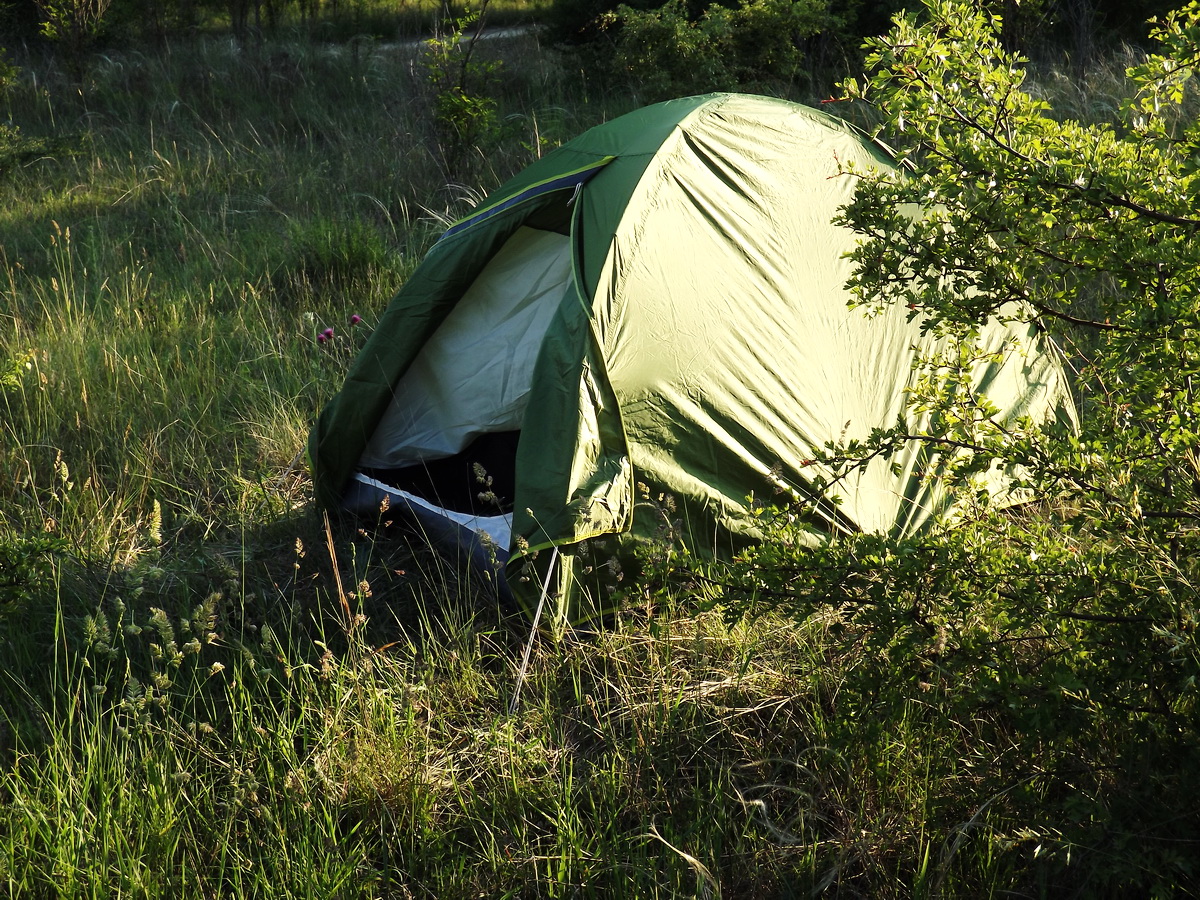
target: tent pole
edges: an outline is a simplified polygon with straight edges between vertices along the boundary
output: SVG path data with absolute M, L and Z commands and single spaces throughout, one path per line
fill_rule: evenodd
M 519 669 L 513 695 L 508 710 L 510 715 L 516 711 L 521 691 L 525 678 L 533 644 L 536 637 L 538 624 L 548 595 L 549 586 L 559 554 L 559 549 L 556 545 L 553 550 L 541 593 L 534 615 L 530 634 L 524 650 L 522 661 Z

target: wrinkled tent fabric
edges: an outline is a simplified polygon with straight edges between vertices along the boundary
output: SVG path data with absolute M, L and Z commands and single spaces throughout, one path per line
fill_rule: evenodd
M 530 166 L 444 234 L 393 301 L 313 432 L 309 448 L 319 503 L 367 508 L 382 495 L 362 492 L 356 474 L 379 467 L 425 466 L 464 451 L 479 435 L 516 434 L 509 545 L 487 548 L 507 560 L 507 580 L 522 599 L 539 579 L 517 577 L 518 568 L 547 547 L 561 547 L 564 563 L 555 580 L 559 622 L 594 616 L 607 606 L 606 591 L 585 575 L 596 567 L 588 541 L 609 536 L 619 544 L 671 530 L 694 552 L 723 555 L 761 536 L 752 496 L 769 500 L 778 489 L 801 494 L 822 469 L 809 461 L 826 442 L 865 437 L 873 428 L 891 426 L 904 411 L 915 355 L 934 351 L 937 339 L 896 308 L 870 318 L 846 307 L 852 233 L 830 224 L 857 182 L 844 169 L 877 170 L 892 166 L 886 149 L 824 113 L 780 100 L 722 93 L 657 104 L 594 128 Z M 950 514 L 953 504 L 934 477 L 936 458 L 915 442 L 889 461 L 879 460 L 815 506 L 814 524 L 826 532 L 862 530 L 906 535 Z M 1008 422 L 1022 416 L 1068 422 L 1075 416 L 1054 348 L 1024 325 L 986 328 L 982 341 L 1004 361 L 977 367 L 976 384 Z

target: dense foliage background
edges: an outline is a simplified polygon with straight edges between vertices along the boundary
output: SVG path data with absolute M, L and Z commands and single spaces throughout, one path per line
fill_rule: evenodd
M 372 0 L 22 0 L 0 12 L 0 569 L 0 888 L 11 896 L 802 896 L 1189 896 L 1200 892 L 1195 533 L 1200 516 L 1198 172 L 1200 6 L 1147 28 L 1165 5 L 1029 1 L 988 10 L 942 0 L 916 5 L 766 0 L 720 3 L 433 6 Z M 328 522 L 311 506 L 301 451 L 308 427 L 391 295 L 444 226 L 549 147 L 647 100 L 718 88 L 753 89 L 825 105 L 880 133 L 907 163 L 905 179 L 866 180 L 843 222 L 864 236 L 854 287 L 864 311 L 893 302 L 957 338 L 958 353 L 929 361 L 912 404 L 938 410 L 926 432 L 887 422 L 868 442 L 827 447 L 820 460 L 831 481 L 902 441 L 926 441 L 962 492 L 984 467 L 1005 466 L 1038 500 L 1016 511 L 978 507 L 959 527 L 904 541 L 868 534 L 812 545 L 795 507 L 762 510 L 771 539 L 724 567 L 655 545 L 611 628 L 537 640 L 519 708 L 507 714 L 528 623 L 501 610 L 468 575 L 392 524 Z M 994 426 L 986 399 L 965 393 L 956 373 L 977 361 L 972 325 L 990 313 L 1034 320 L 1064 348 L 1081 411 L 1079 430 Z

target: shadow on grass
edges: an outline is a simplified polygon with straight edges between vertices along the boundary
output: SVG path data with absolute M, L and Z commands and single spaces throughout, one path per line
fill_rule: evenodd
M 219 675 L 247 666 L 284 690 L 296 667 L 325 671 L 335 660 L 381 658 L 398 651 L 411 658 L 443 651 L 447 644 L 472 639 L 490 648 L 483 660 L 498 677 L 505 676 L 527 635 L 528 622 L 512 605 L 504 605 L 466 559 L 454 559 L 429 547 L 419 534 L 390 520 L 372 524 L 348 517 L 325 518 L 310 507 L 253 531 L 206 543 L 179 540 L 124 565 L 80 559 L 66 552 L 45 558 L 44 580 L 0 611 L 0 770 L 11 766 L 20 754 L 37 754 L 56 738 L 52 722 L 88 701 L 130 721 L 153 721 L 156 716 L 197 716 L 208 722 L 225 703 Z

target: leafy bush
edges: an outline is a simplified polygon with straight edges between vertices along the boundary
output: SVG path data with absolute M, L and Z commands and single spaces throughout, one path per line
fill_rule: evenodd
M 970 459 L 1007 464 L 1038 494 L 1065 492 L 1107 536 L 1128 535 L 1132 522 L 1191 579 L 1185 548 L 1196 536 L 1190 525 L 1200 516 L 1199 399 L 1190 386 L 1199 373 L 1200 247 L 1194 198 L 1199 184 L 1200 123 L 1195 116 L 1196 92 L 1188 77 L 1200 58 L 1200 4 L 1193 3 L 1157 31 L 1167 53 L 1150 57 L 1127 73 L 1135 89 L 1117 122 L 1092 124 L 1056 117 L 1048 103 L 1023 91 L 1023 60 L 1000 49 L 998 21 L 954 3 L 934 2 L 927 27 L 902 18 L 892 34 L 869 44 L 876 74 L 864 83 L 847 83 L 847 93 L 872 105 L 913 176 L 864 178 L 842 221 L 865 238 L 854 254 L 854 291 L 867 308 L 897 303 L 971 347 L 975 325 L 989 315 L 1028 320 L 1062 338 L 1079 370 L 1084 419 L 1078 437 L 1062 438 L 1033 429 L 1005 430 L 980 414 L 987 399 L 931 390 L 913 401 L 942 409 L 939 432 L 915 436 L 944 445 L 955 442 Z M 907 436 L 902 423 L 875 443 Z
M 867 311 L 898 303 L 958 343 L 958 354 L 923 361 L 909 400 L 913 410 L 934 413 L 923 431 L 902 420 L 861 443 L 828 446 L 821 458 L 837 479 L 908 441 L 921 441 L 946 462 L 944 478 L 979 505 L 962 527 L 908 539 L 862 535 L 821 540 L 803 530 L 803 508 L 768 517 L 769 538 L 716 578 L 732 614 L 784 608 L 798 617 L 830 616 L 848 651 L 860 653 L 841 688 L 841 749 L 848 753 L 862 728 L 886 728 L 918 709 L 923 720 L 976 735 L 986 761 L 945 760 L 945 766 L 987 766 L 976 774 L 975 811 L 934 776 L 931 804 L 947 820 L 990 830 L 997 848 L 1040 861 L 1040 890 L 1085 884 L 1090 895 L 1192 893 L 1198 886 L 1190 861 L 1200 847 L 1200 817 L 1190 799 L 1199 787 L 1200 555 L 1200 226 L 1195 199 L 1200 192 L 1200 99 L 1191 76 L 1200 64 L 1200 3 L 1194 2 L 1156 27 L 1160 48 L 1126 73 L 1133 90 L 1116 121 L 1094 124 L 1071 120 L 1024 90 L 1024 60 L 1002 49 L 1000 20 L 967 3 L 927 0 L 927 24 L 901 16 L 890 35 L 868 42 L 870 76 L 845 86 L 848 96 L 870 105 L 886 140 L 899 148 L 900 174 L 866 175 L 841 220 L 864 238 L 853 255 L 855 298 Z M 1082 417 L 1078 433 L 1030 422 L 999 426 L 989 403 L 954 380 L 955 360 L 978 358 L 977 324 L 992 316 L 1029 321 L 1061 339 L 1077 372 Z M 998 466 L 1042 505 L 1022 516 L 990 509 L 979 474 Z
M 36 0 L 41 19 L 41 34 L 57 45 L 72 76 L 77 80 L 81 79 L 85 70 L 89 53 L 101 33 L 105 18 L 112 0 Z
M 451 159 L 468 150 L 490 148 L 500 137 L 498 106 L 495 96 L 501 63 L 497 60 L 485 60 L 475 53 L 478 35 L 467 35 L 467 29 L 482 22 L 487 5 L 485 0 L 484 11 L 468 12 L 461 18 L 448 18 L 431 40 L 426 42 L 421 61 L 425 68 L 425 78 L 433 93 L 433 118 L 437 125 L 439 141 L 443 156 L 448 157 L 448 168 L 452 168 Z
M 1200 787 L 1200 736 L 1195 681 L 1200 668 L 1194 600 L 1146 576 L 1171 565 L 1154 547 L 1133 539 L 1115 542 L 1088 530 L 1086 517 L 1041 513 L 1035 516 L 992 515 L 956 531 L 942 531 L 905 541 L 877 535 L 855 535 L 811 548 L 811 538 L 781 515 L 771 527 L 771 539 L 744 554 L 717 579 L 731 618 L 783 607 L 799 618 L 826 619 L 831 651 L 854 659 L 841 681 L 837 709 L 829 717 L 831 750 L 839 754 L 882 745 L 884 735 L 918 710 L 923 726 L 944 737 L 946 753 L 930 761 L 928 815 L 949 829 L 987 810 L 977 827 L 996 848 L 1018 858 L 1021 869 L 1059 887 L 1074 887 L 1084 869 L 1099 892 L 1153 886 L 1163 892 L 1191 881 L 1186 855 L 1200 843 L 1200 820 L 1190 799 Z M 970 748 L 960 749 L 957 733 L 971 733 Z
M 33 355 L 28 352 L 17 354 L 17 355 L 7 360 L 0 361 L 0 395 L 7 391 L 14 390 L 20 387 L 25 372 L 32 368 Z
M 40 149 L 40 142 L 31 140 L 23 135 L 18 127 L 10 122 L 0 124 L 0 178 L 4 177 L 8 172 L 29 159 Z M 4 48 L 0 46 L 0 99 L 6 99 L 16 85 L 18 70 L 8 59 Z
M 1200 129 L 1188 76 L 1200 60 L 1200 4 L 1193 3 L 1155 31 L 1164 49 L 1127 73 L 1135 89 L 1117 122 L 1092 125 L 1061 118 L 1022 90 L 1022 60 L 1000 49 L 998 23 L 962 4 L 931 2 L 928 26 L 901 19 L 892 34 L 871 44 L 872 78 L 847 90 L 881 112 L 918 175 L 905 179 L 867 179 L 844 220 L 867 238 L 856 255 L 856 290 L 865 304 L 907 303 L 930 324 L 971 340 L 971 329 L 983 316 L 1003 314 L 1030 319 L 1064 337 L 1079 364 L 1084 418 L 1077 438 L 985 427 L 970 434 L 953 426 L 917 439 L 959 442 L 970 458 L 1007 465 L 1041 496 L 1058 495 L 1066 506 L 1041 528 L 1015 527 L 972 548 L 970 531 L 942 538 L 952 557 L 927 565 L 954 583 L 920 586 L 929 577 L 887 558 L 875 561 L 902 593 L 883 605 L 918 615 L 920 596 L 978 615 L 994 629 L 984 645 L 1009 644 L 1001 658 L 979 658 L 953 628 L 951 659 L 969 659 L 1011 694 L 1001 701 L 1019 713 L 1014 733 L 1055 751 L 1061 766 L 1078 774 L 1058 780 L 1061 845 L 1080 844 L 1100 851 L 1088 864 L 1107 868 L 1110 889 L 1140 878 L 1187 879 L 1177 866 L 1179 848 L 1200 843 L 1200 820 L 1178 800 L 1190 792 L 1200 748 L 1195 690 L 1200 661 L 1195 635 L 1198 584 L 1194 547 L 1200 503 L 1197 474 L 1196 317 L 1200 307 L 1200 220 L 1194 214 Z M 977 420 L 968 397 L 942 398 L 945 424 Z M 980 698 L 978 679 L 950 665 L 955 690 Z M 947 640 L 937 619 L 921 613 L 932 641 Z M 905 202 L 924 212 L 916 223 L 895 212 Z M 904 632 L 877 621 L 884 635 Z
M 746 0 L 733 9 L 714 2 L 697 17 L 693 16 L 685 0 L 670 0 L 658 9 L 641 10 L 622 4 L 601 20 L 615 35 L 614 66 L 651 101 L 704 91 L 793 83 L 801 73 L 801 42 L 832 23 L 825 0 Z

